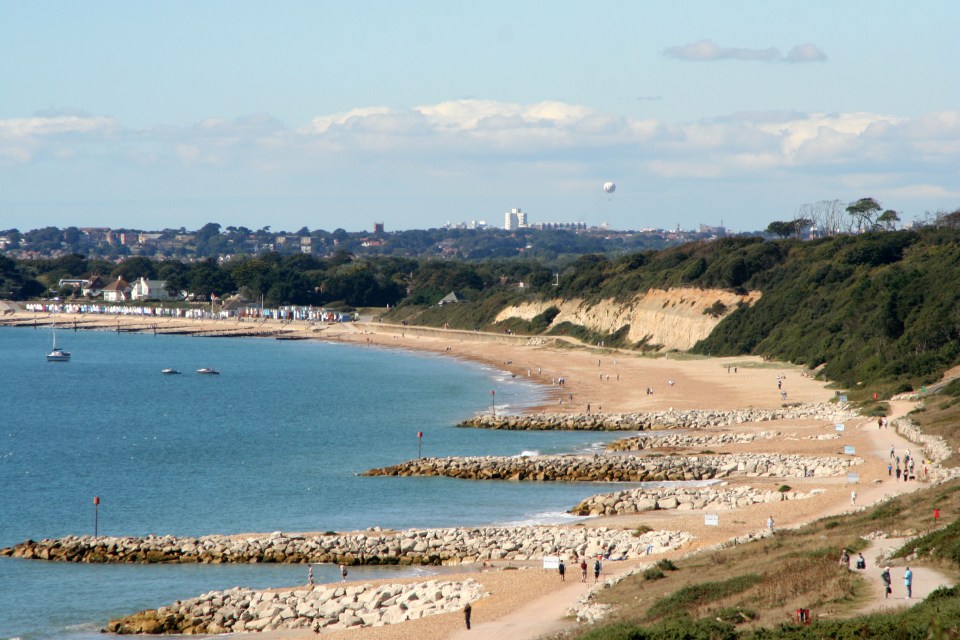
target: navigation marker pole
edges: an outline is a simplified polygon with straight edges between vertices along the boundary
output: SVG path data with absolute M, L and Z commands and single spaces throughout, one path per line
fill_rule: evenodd
M 491 389 L 491 402 L 492 414 L 494 418 L 496 417 L 495 402 L 495 391 Z
M 418 436 L 418 459 L 422 458 L 422 441 L 423 433 L 422 431 L 418 431 L 417 438 Z
M 94 538 L 95 540 L 98 536 L 98 512 L 99 508 L 100 500 L 99 496 L 94 496 L 95 517 Z

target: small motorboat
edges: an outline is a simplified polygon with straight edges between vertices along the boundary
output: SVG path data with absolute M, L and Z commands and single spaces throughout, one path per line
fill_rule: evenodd
M 220 372 L 218 370 L 211 368 L 202 368 L 197 370 L 197 373 L 203 375 L 219 375 Z
M 162 374 L 167 375 L 176 375 L 181 374 L 181 371 L 171 368 L 166 368 L 161 371 Z

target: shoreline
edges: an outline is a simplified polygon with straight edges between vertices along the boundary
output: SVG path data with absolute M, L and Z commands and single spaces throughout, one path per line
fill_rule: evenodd
M 714 359 L 675 355 L 657 357 L 585 346 L 572 349 L 569 342 L 438 330 L 369 323 L 330 325 L 258 322 L 264 329 L 285 331 L 284 335 L 365 346 L 433 353 L 481 364 L 540 385 L 550 399 L 540 407 L 524 407 L 523 413 L 539 412 L 555 416 L 664 411 L 674 409 L 730 410 L 747 408 L 774 409 L 787 402 L 827 403 L 835 395 L 796 366 L 749 357 Z M 768 517 L 775 518 L 778 529 L 798 526 L 814 519 L 850 511 L 850 485 L 842 478 L 790 478 L 789 485 L 799 492 L 823 491 L 808 499 L 746 506 L 720 512 L 721 527 L 706 526 L 702 509 L 662 510 L 624 515 L 602 515 L 582 522 L 587 527 L 638 528 L 686 531 L 697 538 L 679 550 L 660 557 L 674 558 L 737 538 L 761 535 Z M 914 446 L 891 430 L 877 431 L 876 420 L 862 417 L 849 421 L 841 440 L 833 439 L 833 424 L 811 419 L 735 424 L 692 431 L 697 434 L 753 433 L 774 427 L 782 436 L 709 447 L 719 452 L 774 452 L 819 456 L 841 456 L 844 443 L 854 445 L 863 462 L 859 467 L 858 506 L 927 485 L 920 483 L 890 483 L 886 477 L 886 454 L 891 445 L 901 450 Z M 571 585 L 550 592 L 534 589 L 524 597 L 499 592 L 474 604 L 475 637 L 484 625 L 524 615 L 540 621 L 540 628 L 573 623 L 559 620 L 573 601 L 584 594 Z M 78 329 L 157 331 L 164 328 L 202 335 L 225 336 L 251 329 L 250 323 L 224 321 L 77 315 Z M 455 638 L 463 623 L 457 614 L 445 614 L 387 627 L 334 632 L 337 638 Z M 745 486 L 774 491 L 784 478 L 745 477 L 724 481 L 732 488 Z M 480 573 L 510 574 L 508 582 L 518 595 L 541 571 Z M 50 314 L 23 312 L 0 318 L 2 324 L 45 322 Z M 610 572 L 623 573 L 643 564 L 639 559 L 610 566 Z M 560 609 L 547 607 L 540 600 L 564 593 L 566 600 Z M 696 448 L 674 446 L 682 456 L 698 452 Z M 777 383 L 781 378 L 790 398 L 782 398 Z M 904 414 L 912 403 L 895 404 L 895 411 Z M 67 327 L 74 316 L 65 313 Z M 518 634 L 516 639 L 537 636 Z

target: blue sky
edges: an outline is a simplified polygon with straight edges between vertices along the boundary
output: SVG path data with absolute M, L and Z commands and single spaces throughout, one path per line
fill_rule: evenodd
M 960 47 L 960 4 L 944 0 L 905 5 L 891 2 L 586 2 L 266 1 L 225 0 L 80 2 L 0 0 L 0 229 L 74 225 L 143 228 L 197 228 L 208 222 L 254 228 L 363 230 L 382 220 L 388 230 L 436 227 L 450 221 L 482 220 L 502 225 L 504 211 L 521 206 L 533 221 L 580 221 L 629 229 L 722 224 L 734 230 L 762 229 L 772 220 L 789 220 L 809 202 L 873 197 L 907 221 L 960 207 Z M 601 191 L 606 179 L 618 183 L 611 197 Z

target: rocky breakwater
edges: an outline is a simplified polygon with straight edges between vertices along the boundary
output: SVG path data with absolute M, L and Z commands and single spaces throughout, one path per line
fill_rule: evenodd
M 642 450 L 654 448 L 685 448 L 723 446 L 734 444 L 741 444 L 780 436 L 781 432 L 764 431 L 756 434 L 746 433 L 729 433 L 714 435 L 699 435 L 671 434 L 640 436 L 636 436 L 614 441 L 607 446 L 607 450 L 614 451 L 625 451 Z
M 842 405 L 818 403 L 798 404 L 774 409 L 756 409 L 750 408 L 727 411 L 713 410 L 677 410 L 650 412 L 600 414 L 546 414 L 504 415 L 480 414 L 459 424 L 460 427 L 512 430 L 578 430 L 637 431 L 678 428 L 697 429 L 776 420 L 812 419 L 836 422 L 852 419 L 857 414 Z
M 697 488 L 674 487 L 653 490 L 645 489 L 634 489 L 592 496 L 571 509 L 570 513 L 582 516 L 599 516 L 638 513 L 657 510 L 700 510 L 704 509 L 717 510 L 740 508 L 755 504 L 804 499 L 825 493 L 821 488 L 807 492 L 767 490 L 763 491 L 749 487 L 727 488 L 697 487 Z
M 658 551 L 667 551 L 688 539 L 675 532 L 650 532 L 639 537 L 617 529 L 549 526 L 493 527 L 408 530 L 397 532 L 369 531 L 360 533 L 308 536 L 275 534 L 252 536 L 207 536 L 196 538 L 181 538 L 170 536 L 129 537 L 125 538 L 81 536 L 35 541 L 30 540 L 0 551 L 0 555 L 31 559 L 72 562 L 103 563 L 306 563 L 324 562 L 353 565 L 365 564 L 438 565 L 504 560 L 511 561 L 533 560 L 567 551 L 588 556 L 615 547 L 626 557 L 637 557 L 651 545 Z
M 256 590 L 241 588 L 212 592 L 158 609 L 145 611 L 110 622 L 103 631 L 121 634 L 213 634 L 291 630 L 318 631 L 362 627 L 376 627 L 461 610 L 484 595 L 482 586 L 472 580 L 454 582 L 431 580 L 423 583 L 374 585 L 367 584 L 332 587 L 314 587 L 286 590 Z
M 500 457 L 493 456 L 429 458 L 410 460 L 394 466 L 366 471 L 363 475 L 376 476 L 438 476 L 477 480 L 632 482 L 659 481 L 688 481 L 718 479 L 734 475 L 777 477 L 833 476 L 845 472 L 848 467 L 863 462 L 858 458 L 814 457 L 773 454 L 732 454 L 724 455 L 643 457 L 623 455 Z

